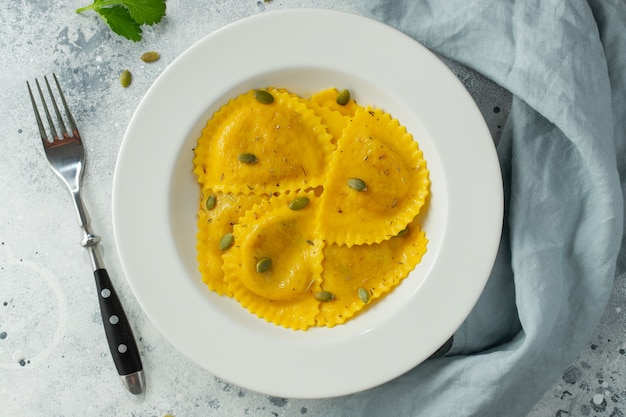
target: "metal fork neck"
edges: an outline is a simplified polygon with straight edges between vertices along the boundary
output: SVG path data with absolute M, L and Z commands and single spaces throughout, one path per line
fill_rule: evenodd
M 82 201 L 79 191 L 77 190 L 70 189 L 73 199 L 78 218 L 79 224 L 83 232 L 83 238 L 81 241 L 81 246 L 87 250 L 93 270 L 95 271 L 104 267 L 104 266 L 98 245 L 101 239 L 90 230 L 90 219 L 87 211 Z

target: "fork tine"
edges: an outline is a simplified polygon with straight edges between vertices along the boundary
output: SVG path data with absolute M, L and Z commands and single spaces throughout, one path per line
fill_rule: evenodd
M 48 122 L 53 137 L 53 141 L 58 139 L 58 134 L 55 127 L 50 115 L 47 104 L 42 91 L 39 83 L 37 79 L 35 79 L 37 87 L 42 103 L 44 110 L 45 115 Z
M 47 137 L 47 133 L 45 129 L 39 112 L 33 95 L 31 87 L 27 80 L 27 85 L 31 102 L 35 115 L 40 134 L 43 143 L 46 144 L 50 142 Z
M 69 135 L 61 114 L 58 107 L 48 80 L 46 76 L 44 76 L 45 83 L 48 91 L 57 120 L 62 134 L 64 138 L 68 138 Z
M 77 126 L 67 103 L 59 82 L 57 78 L 56 74 L 53 73 L 53 77 L 55 81 L 57 89 L 60 95 L 61 100 L 65 111 L 68 118 L 68 122 L 70 129 L 75 136 L 80 136 L 78 130 Z
M 68 117 L 69 121 L 70 128 L 72 132 L 78 135 L 78 130 L 75 121 L 67 103 L 59 82 L 57 78 L 56 74 L 53 73 L 53 77 L 55 81 L 58 90 L 60 94 L 61 100 L 64 107 L 66 113 Z

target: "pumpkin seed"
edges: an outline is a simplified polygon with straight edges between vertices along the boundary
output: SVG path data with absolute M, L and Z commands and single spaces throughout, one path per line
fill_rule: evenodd
M 226 233 L 221 239 L 219 244 L 219 248 L 221 251 L 225 251 L 231 247 L 233 245 L 234 241 L 234 237 L 232 233 Z
M 213 194 L 211 194 L 207 199 L 205 205 L 207 210 L 211 210 L 215 207 L 216 203 L 216 196 Z
M 268 257 L 262 257 L 256 264 L 256 272 L 261 273 L 263 273 L 269 270 L 269 269 L 272 265 L 272 259 Z
M 346 89 L 344 89 L 338 93 L 336 99 L 336 103 L 343 106 L 347 104 L 350 100 L 350 91 Z
M 125 69 L 120 75 L 120 83 L 122 87 L 126 88 L 130 86 L 132 80 L 132 76 L 129 70 Z
M 399 232 L 398 232 L 396 236 L 401 237 L 407 235 L 409 231 L 409 226 L 407 226 Z
M 254 94 L 255 99 L 259 102 L 263 104 L 270 104 L 274 102 L 274 96 L 269 92 L 265 90 L 256 90 Z
M 363 303 L 368 303 L 369 301 L 369 294 L 365 288 L 360 287 L 359 289 L 358 287 L 358 296 Z
M 149 51 L 151 52 L 146 52 L 142 54 L 140 58 L 143 62 L 150 63 L 157 61 L 160 57 L 160 53 L 153 51 Z
M 254 154 L 250 153 L 242 153 L 238 155 L 238 160 L 243 163 L 250 164 L 255 164 L 258 160 L 256 156 Z
M 289 203 L 289 208 L 292 210 L 298 210 L 302 209 L 307 206 L 309 202 L 309 198 L 304 196 L 300 196 L 295 198 Z
M 348 181 L 348 186 L 354 190 L 360 192 L 366 191 L 367 187 L 365 183 L 362 179 L 358 178 L 350 178 Z
M 331 301 L 335 299 L 334 294 L 328 291 L 319 291 L 314 294 L 315 299 L 318 301 L 322 302 L 326 302 Z

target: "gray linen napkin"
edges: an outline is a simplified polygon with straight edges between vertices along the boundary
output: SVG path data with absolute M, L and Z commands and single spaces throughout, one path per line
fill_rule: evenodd
M 454 344 L 444 357 L 431 359 L 402 376 L 382 386 L 351 396 L 325 416 L 472 416 L 524 416 L 588 342 L 604 310 L 616 275 L 625 273 L 624 238 L 624 194 L 626 190 L 626 5 L 623 0 L 569 1 L 543 0 L 359 0 L 366 13 L 406 33 L 432 50 L 471 67 L 512 92 L 512 110 L 497 148 L 505 185 L 505 225 L 497 260 L 486 288 L 474 310 L 454 336 Z

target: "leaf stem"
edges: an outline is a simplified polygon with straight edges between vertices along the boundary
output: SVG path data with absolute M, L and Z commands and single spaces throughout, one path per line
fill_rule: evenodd
M 119 4 L 121 2 L 118 0 L 93 0 L 95 1 L 91 4 L 77 9 L 75 13 L 80 13 L 88 10 L 92 10 L 96 11 L 105 7 Z
M 86 6 L 76 9 L 76 13 L 81 13 L 88 10 L 94 9 L 94 4 L 93 4 Z

